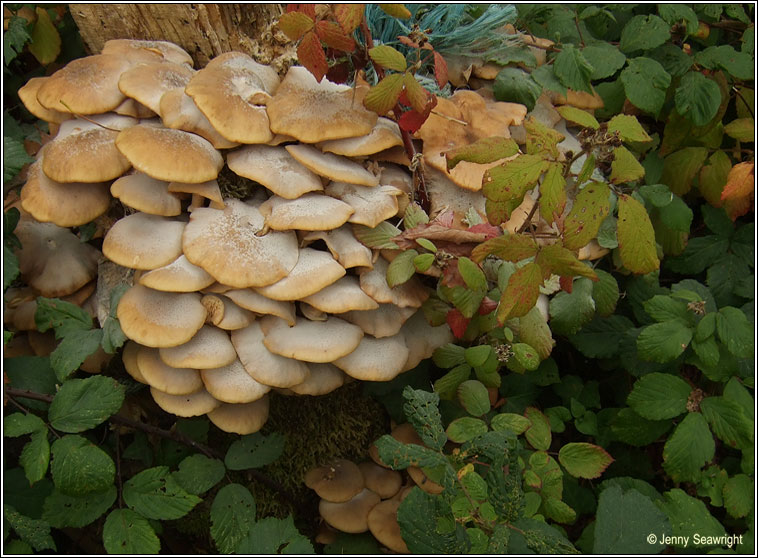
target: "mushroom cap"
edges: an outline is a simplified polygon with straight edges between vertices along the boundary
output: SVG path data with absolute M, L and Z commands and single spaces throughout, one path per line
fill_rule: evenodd
M 116 108 L 126 97 L 118 88 L 119 76 L 133 64 L 124 57 L 106 54 L 100 54 L 74 60 L 53 74 L 40 87 L 37 92 L 37 99 L 43 107 L 61 112 L 70 112 L 76 114 L 88 115 L 106 113 Z
M 147 384 L 147 381 L 142 374 L 139 368 L 137 358 L 142 345 L 139 344 L 131 340 L 127 340 L 122 351 L 122 361 L 127 372 L 133 379 L 140 383 Z
M 394 552 L 402 554 L 409 554 L 411 553 L 402 537 L 400 528 L 397 518 L 397 511 L 402 501 L 393 499 L 383 501 L 373 507 L 369 513 L 367 520 L 368 526 L 372 534 L 380 543 Z
M 150 270 L 165 266 L 175 261 L 182 253 L 182 234 L 186 226 L 184 222 L 165 217 L 139 212 L 127 216 L 116 222 L 107 233 L 103 242 L 103 253 L 112 261 L 122 266 L 134 269 Z
M 344 225 L 342 227 L 328 231 L 315 231 L 307 233 L 303 238 L 303 245 L 307 245 L 316 240 L 323 240 L 326 244 L 333 257 L 346 269 L 353 267 L 365 267 L 369 268 L 373 267 L 372 251 L 355 238 L 352 226 Z
M 321 363 L 330 362 L 355 350 L 363 336 L 362 330 L 358 327 L 335 317 L 329 317 L 325 322 L 313 322 L 298 318 L 294 327 L 289 327 L 284 320 L 269 315 L 260 320 L 262 329 L 264 333 L 264 344 L 269 351 L 279 355 L 304 361 Z
M 352 461 L 341 458 L 336 458 L 325 464 L 310 470 L 304 475 L 304 484 L 313 490 L 322 498 L 330 502 L 346 502 L 362 491 L 365 487 L 363 476 L 359 467 Z
M 361 224 L 373 228 L 383 221 L 392 217 L 398 213 L 398 197 L 403 195 L 402 191 L 392 186 L 383 185 L 375 188 L 367 188 L 343 182 L 332 182 L 324 189 L 326 194 L 342 201 L 350 206 L 355 211 L 347 220 L 352 223 Z
M 119 115 L 133 117 L 139 119 L 150 119 L 156 117 L 156 113 L 134 99 L 128 98 L 112 111 Z
M 401 423 L 393 428 L 390 434 L 395 439 L 404 444 L 416 444 L 426 447 L 411 423 Z M 373 442 L 369 448 L 368 453 L 370 458 L 378 465 L 385 468 L 389 466 L 383 462 L 379 456 L 378 448 Z
M 287 276 L 277 282 L 267 286 L 256 289 L 259 293 L 274 300 L 286 301 L 299 299 L 315 293 L 333 283 L 346 274 L 345 270 L 329 253 L 309 248 L 302 248 L 297 263 Z
M 139 285 L 134 285 L 122 296 L 117 309 L 117 317 L 124 333 L 128 338 L 150 347 L 170 347 L 180 345 L 190 340 L 205 322 L 206 309 L 200 302 L 200 296 L 195 293 L 170 293 L 158 291 Z
M 278 355 L 271 352 L 264 346 L 264 335 L 257 321 L 242 329 L 235 330 L 231 335 L 231 341 L 238 355 L 248 374 L 261 383 L 273 387 L 285 388 L 300 384 L 308 379 L 310 372 L 309 368 L 305 363 Z
M 62 112 L 58 110 L 49 109 L 42 106 L 37 99 L 37 93 L 40 87 L 49 80 L 49 76 L 43 77 L 33 77 L 24 85 L 18 90 L 18 96 L 28 111 L 38 118 L 47 122 L 59 124 L 74 117 L 73 115 L 67 112 Z
M 261 315 L 272 315 L 284 319 L 291 326 L 295 324 L 295 307 L 292 302 L 284 301 L 278 301 L 270 299 L 252 289 L 236 289 L 227 291 L 224 294 L 238 305 L 255 313 Z
M 42 166 L 44 173 L 50 178 L 58 182 L 67 183 L 73 182 L 96 183 L 115 179 L 131 167 L 131 163 L 119 151 L 116 147 L 115 141 L 120 132 L 136 124 L 136 120 L 129 117 L 114 115 L 100 115 L 92 118 L 88 121 L 78 119 L 68 120 L 62 123 L 55 139 L 46 145 Z
M 42 159 L 45 155 L 41 154 L 36 162 L 29 166 L 27 174 L 27 180 L 21 191 L 21 204 L 24 210 L 32 215 L 38 222 L 52 222 L 61 227 L 70 227 L 83 225 L 92 221 L 107 211 L 110 205 L 111 197 L 106 183 L 59 183 L 49 178 L 42 170 Z
M 327 313 L 342 313 L 354 310 L 361 311 L 379 309 L 379 304 L 361 290 L 357 278 L 353 276 L 344 276 L 333 283 L 312 294 L 300 299 L 317 309 Z
M 239 306 L 227 297 L 220 294 L 209 294 L 202 297 L 201 302 L 208 312 L 206 321 L 224 330 L 237 330 L 248 326 L 254 320 L 254 316 L 252 312 Z
M 275 230 L 329 230 L 337 228 L 347 222 L 355 210 L 347 203 L 333 197 L 312 193 L 307 193 L 296 199 L 285 199 L 278 196 L 273 196 L 261 204 L 260 211 L 269 227 Z
M 454 225 L 464 227 L 460 221 L 471 207 L 486 219 L 485 197 L 481 193 L 463 189 L 457 185 L 443 172 L 431 167 L 426 169 L 426 182 L 430 203 L 430 214 L 437 214 L 448 210 L 454 213 Z
M 310 374 L 307 379 L 299 384 L 288 387 L 291 391 L 299 395 L 308 395 L 315 396 L 327 394 L 335 390 L 344 385 L 346 378 L 345 374 L 337 367 L 329 363 L 309 363 Z
M 389 288 L 386 278 L 389 263 L 383 258 L 379 258 L 372 269 L 363 271 L 360 275 L 360 285 L 362 290 L 379 303 L 391 303 L 402 308 L 407 307 L 413 307 L 418 308 L 430 295 L 420 282 L 417 277 L 413 277 L 408 281 L 400 285 Z
M 160 99 L 159 112 L 164 125 L 168 128 L 184 130 L 198 135 L 206 139 L 217 149 L 226 149 L 236 147 L 239 143 L 230 141 L 225 138 L 215 129 L 207 118 L 197 107 L 193 99 L 182 90 L 174 89 L 165 92 Z
M 375 113 L 364 108 L 362 98 L 368 88 L 358 87 L 355 91 L 349 86 L 335 84 L 325 79 L 319 83 L 305 67 L 291 66 L 273 98 L 266 104 L 272 132 L 289 135 L 307 143 L 365 135 L 370 133 L 378 118 Z
M 267 385 L 260 383 L 248 374 L 240 361 L 236 359 L 231 364 L 218 368 L 201 370 L 200 374 L 208 392 L 220 401 L 227 403 L 247 403 L 258 400 L 264 396 L 271 388 Z
M 397 471 L 382 467 L 372 461 L 368 461 L 358 464 L 364 479 L 366 487 L 378 494 L 383 499 L 391 498 L 400 490 L 402 483 L 402 475 Z
M 407 361 L 403 369 L 408 370 L 415 367 L 423 360 L 431 357 L 435 349 L 453 341 L 453 335 L 448 325 L 432 326 L 426 319 L 423 312 L 417 312 L 401 327 L 401 333 L 409 341 L 408 346 L 410 350 Z
M 123 94 L 136 100 L 157 114 L 161 115 L 160 106 L 161 98 L 165 92 L 172 90 L 183 90 L 196 72 L 184 64 L 180 64 L 164 61 L 151 63 L 140 64 L 123 72 L 119 78 L 118 85 Z
M 334 360 L 334 364 L 353 378 L 366 381 L 388 381 L 394 378 L 403 370 L 409 354 L 404 335 L 398 334 L 394 336 L 377 339 L 370 336 L 364 336 L 355 350 L 347 355 Z
M 198 416 L 209 413 L 220 406 L 222 402 L 217 400 L 203 388 L 198 391 L 191 394 L 183 395 L 169 395 L 151 386 L 150 391 L 152 396 L 157 405 L 166 412 L 182 417 L 191 417 Z
M 370 510 L 380 502 L 381 498 L 376 494 L 370 490 L 365 488 L 351 499 L 346 502 L 336 503 L 322 499 L 319 504 L 319 512 L 326 522 L 335 528 L 343 532 L 350 533 L 361 533 L 368 530 L 368 525 L 367 520 Z
M 269 119 L 264 106 L 269 100 L 279 84 L 279 79 L 275 71 L 269 67 L 257 63 L 248 55 L 238 52 L 229 52 L 214 58 L 206 67 L 195 74 L 186 87 L 185 92 L 192 97 L 199 110 L 206 116 L 216 130 L 228 140 L 241 143 L 264 143 L 272 139 L 273 135 L 269 127 Z
M 142 346 L 137 353 L 137 365 L 142 376 L 150 386 L 170 395 L 184 395 L 194 393 L 204 386 L 198 370 L 189 368 L 176 368 L 168 365 L 160 358 L 158 349 Z
M 260 430 L 266 422 L 269 412 L 269 398 L 267 394 L 261 398 L 253 402 L 238 404 L 224 403 L 215 409 L 207 413 L 209 420 L 220 429 L 227 432 L 243 435 L 251 434 Z
M 161 181 L 139 172 L 123 176 L 112 183 L 110 189 L 111 194 L 126 205 L 144 213 L 165 216 L 176 216 L 181 214 L 181 202 L 179 198 L 168 191 L 168 182 Z
M 237 358 L 237 354 L 226 332 L 213 326 L 205 325 L 187 342 L 174 347 L 160 348 L 159 354 L 162 361 L 168 365 L 177 368 L 205 369 L 222 367 L 232 363 Z
M 205 139 L 197 135 L 179 130 L 140 124 L 122 131 L 116 138 L 116 146 L 135 168 L 156 179 L 172 182 L 200 183 L 216 179 L 224 163 L 221 154 Z
M 101 54 L 113 54 L 126 59 L 132 62 L 156 62 L 162 60 L 179 64 L 186 64 L 191 67 L 193 63 L 192 57 L 183 49 L 177 45 L 168 41 L 125 39 L 111 39 L 104 43 Z
M 273 231 L 259 237 L 255 234 L 264 227 L 264 218 L 256 207 L 235 199 L 228 199 L 225 209 L 199 208 L 192 212 L 183 236 L 184 253 L 190 261 L 206 270 L 219 282 L 237 288 L 265 286 L 274 283 L 287 275 L 294 268 L 298 258 L 297 238 L 294 232 L 283 232 Z
M 322 151 L 350 157 L 361 157 L 371 155 L 396 146 L 402 146 L 403 142 L 398 124 L 386 117 L 379 117 L 376 124 L 369 134 L 363 136 L 324 141 L 316 144 Z
M 29 285 L 45 297 L 59 297 L 73 293 L 91 281 L 97 273 L 97 264 L 100 254 L 98 250 L 86 243 L 82 243 L 79 238 L 69 230 L 50 223 L 40 223 L 27 219 L 21 219 L 14 232 L 23 247 L 15 252 L 18 259 L 20 273 Z
M 417 312 L 417 309 L 412 307 L 400 308 L 393 304 L 379 304 L 375 310 L 362 310 L 350 311 L 340 314 L 341 318 L 360 327 L 364 332 L 377 338 L 389 337 L 398 333 L 403 325 L 411 316 Z
M 150 270 L 140 276 L 138 283 L 156 290 L 172 292 L 194 292 L 210 286 L 214 281 L 213 277 L 201 268 L 189 262 L 183 254 L 174 261 L 164 266 Z
M 223 197 L 216 179 L 204 182 L 192 184 L 193 183 L 170 182 L 168 186 L 168 191 L 174 193 L 186 193 L 201 196 L 219 204 L 224 205 Z
M 307 303 L 300 301 L 298 306 L 302 315 L 307 319 L 313 321 L 325 321 L 327 318 L 327 314 L 324 312 L 314 307 Z
M 326 177 L 331 180 L 345 182 L 370 187 L 379 185 L 379 178 L 357 162 L 341 156 L 330 153 L 323 153 L 313 146 L 300 144 L 285 145 L 285 149 L 300 163 L 318 175 Z

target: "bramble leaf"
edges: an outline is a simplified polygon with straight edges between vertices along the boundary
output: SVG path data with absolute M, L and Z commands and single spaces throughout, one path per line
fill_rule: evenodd
M 598 478 L 614 460 L 602 447 L 593 444 L 585 443 L 569 443 L 560 448 L 558 459 L 562 466 L 574 477 L 590 479 Z
M 424 113 L 429 99 L 429 94 L 423 86 L 419 83 L 411 72 L 405 72 L 403 81 L 405 88 L 405 93 L 413 109 L 414 110 L 419 113 Z
M 404 74 L 387 74 L 380 82 L 369 90 L 364 99 L 364 106 L 380 115 L 384 115 L 395 106 L 399 98 L 403 88 Z
M 459 162 L 464 161 L 472 162 L 482 164 L 490 163 L 517 154 L 519 150 L 518 144 L 512 138 L 498 137 L 489 137 L 480 139 L 473 143 L 452 149 L 444 153 L 448 170 L 452 170 Z
M 292 40 L 299 40 L 308 31 L 313 30 L 314 22 L 310 17 L 304 13 L 297 11 L 283 13 L 279 20 L 278 25 L 279 29 L 287 35 Z
M 493 255 L 503 260 L 513 262 L 517 262 L 536 255 L 538 250 L 538 246 L 532 238 L 526 235 L 516 234 L 505 235 L 489 239 L 475 247 L 472 253 L 472 259 L 477 262 L 482 262 L 489 255 Z
M 386 277 L 387 282 L 390 288 L 407 282 L 416 273 L 416 267 L 413 260 L 419 255 L 416 250 L 410 249 L 399 254 L 392 260 L 388 266 Z
M 626 56 L 616 47 L 606 42 L 598 42 L 583 48 L 581 52 L 593 69 L 590 79 L 594 81 L 610 77 L 618 70 L 623 67 L 626 61 Z
M 618 132 L 622 140 L 626 142 L 636 142 L 645 143 L 653 140 L 640 124 L 635 116 L 623 114 L 618 114 L 612 118 L 608 123 L 608 132 Z
M 646 375 L 636 381 L 632 391 L 626 401 L 633 410 L 642 417 L 651 420 L 663 420 L 679 416 L 687 410 L 687 404 L 692 388 L 686 382 L 675 375 L 655 372 Z
M 539 210 L 542 217 L 548 224 L 552 224 L 554 219 L 562 215 L 566 202 L 566 181 L 563 175 L 563 165 L 559 164 L 551 163 L 544 176 L 540 187 Z M 578 183 L 585 182 L 578 179 Z
M 333 22 L 321 20 L 316 23 L 316 33 L 321 41 L 325 43 L 328 47 L 341 51 L 348 52 L 353 52 L 356 47 L 355 41 L 351 37 L 344 33 L 340 25 Z
M 496 100 L 500 101 L 520 103 L 526 106 L 529 111 L 533 110 L 543 88 L 534 79 L 530 74 L 518 68 L 512 67 L 504 67 L 497 75 L 493 85 L 493 89 Z
M 463 527 L 454 521 L 450 505 L 442 499 L 426 493 L 415 486 L 402 502 L 397 511 L 397 519 L 402 537 L 411 553 L 425 555 L 466 553 L 470 547 L 470 543 Z M 449 528 L 441 529 L 442 524 L 450 524 Z
M 737 518 L 746 517 L 755 505 L 752 497 L 754 493 L 754 481 L 748 476 L 744 474 L 738 474 L 728 479 L 723 488 L 724 505 L 730 516 Z
M 458 443 L 462 443 L 487 432 L 488 428 L 486 423 L 479 419 L 471 417 L 462 417 L 452 421 L 446 430 L 446 434 L 451 441 Z
M 674 95 L 677 111 L 697 126 L 704 126 L 715 117 L 721 103 L 721 93 L 719 87 L 714 81 L 707 78 L 700 72 L 690 71 L 682 77 Z
M 43 517 L 52 526 L 58 528 L 72 527 L 79 528 L 89 525 L 97 519 L 109 509 L 116 500 L 117 492 L 115 485 L 111 484 L 108 488 L 100 492 L 88 492 L 79 496 L 72 496 L 55 490 L 45 499 Z
M 547 451 L 549 448 L 552 440 L 549 419 L 535 407 L 528 407 L 524 412 L 524 417 L 529 421 L 531 425 L 524 433 L 526 439 L 532 447 L 538 450 Z
M 23 541 L 32 546 L 35 550 L 40 551 L 47 549 L 51 549 L 56 550 L 56 546 L 54 541 L 50 534 L 50 525 L 46 522 L 42 520 L 33 519 L 21 514 L 12 506 L 5 502 L 3 518 Z
M 593 93 L 590 81 L 593 72 L 593 68 L 583 55 L 582 52 L 569 43 L 562 47 L 561 51 L 555 58 L 553 62 L 553 68 L 555 75 L 560 81 L 564 85 L 570 89 L 578 91 L 584 91 L 591 94 Z
M 705 419 L 701 413 L 688 413 L 683 420 L 676 428 L 665 444 L 663 451 L 663 466 L 674 482 L 693 481 L 697 480 L 701 468 L 714 457 L 715 447 L 712 435 Z
M 24 165 L 34 162 L 34 159 L 29 156 L 24 148 L 23 142 L 16 139 L 4 136 L 3 141 L 3 180 L 5 184 L 18 175 Z
M 631 18 L 626 24 L 621 34 L 619 46 L 619 50 L 627 54 L 640 50 L 650 50 L 666 42 L 670 37 L 669 25 L 662 19 L 655 15 L 638 15 Z
M 522 198 L 525 192 L 535 186 L 542 173 L 548 168 L 549 164 L 541 155 L 525 154 L 487 170 L 484 175 L 482 191 L 488 199 L 496 201 L 507 201 Z
M 249 490 L 240 484 L 233 483 L 225 486 L 217 493 L 211 506 L 210 515 L 210 534 L 220 552 L 225 553 L 232 553 L 236 551 L 240 543 L 248 534 L 251 527 L 255 522 L 256 514 L 256 503 Z
M 129 509 L 116 509 L 109 514 L 103 527 L 103 543 L 107 552 L 113 554 L 157 554 L 160 550 L 160 541 L 148 520 L 139 514 Z
M 648 538 L 651 533 L 669 535 L 672 530 L 666 515 L 658 509 L 651 499 L 634 489 L 623 490 L 620 486 L 611 485 L 601 492 L 598 501 L 594 534 L 593 552 L 604 554 L 622 553 L 635 554 L 660 552 L 663 548 L 662 540 Z
M 56 487 L 62 493 L 76 496 L 91 492 L 99 492 L 103 491 L 113 484 L 115 476 L 115 464 L 108 454 L 85 438 L 74 435 L 69 435 L 55 441 L 52 446 L 52 453 L 53 459 L 51 469 L 52 477 Z
M 714 434 L 729 446 L 735 448 L 748 449 L 753 445 L 754 439 L 753 433 L 754 427 L 753 421 L 748 418 L 739 404 L 723 397 L 711 396 L 703 399 L 700 403 L 700 408 L 703 415 L 708 422 Z
M 314 31 L 309 30 L 303 36 L 297 48 L 297 54 L 299 62 L 310 71 L 315 78 L 317 82 L 321 82 L 329 69 L 327 60 L 319 38 Z
M 479 417 L 489 412 L 491 406 L 487 389 L 479 380 L 466 380 L 459 385 L 457 392 L 458 398 L 461 404 L 468 413 L 475 417 Z
M 497 311 L 497 318 L 500 324 L 513 317 L 519 317 L 525 315 L 536 304 L 539 293 L 539 287 L 542 282 L 542 273 L 540 267 L 534 263 L 528 263 L 510 276 L 507 286 L 502 294 Z
M 123 494 L 124 502 L 132 509 L 148 519 L 177 519 L 186 515 L 202 500 L 196 496 L 188 493 L 174 480 L 167 466 L 161 466 L 147 469 L 135 475 L 124 483 Z
M 692 337 L 693 330 L 687 327 L 680 320 L 673 320 L 650 325 L 644 328 L 637 338 L 637 351 L 640 359 L 653 362 L 666 363 L 675 359 L 685 351 Z
M 439 450 L 444 446 L 446 439 L 438 406 L 440 397 L 435 393 L 415 389 L 406 385 L 402 393 L 404 399 L 403 410 L 405 415 L 416 431 L 425 445 L 432 449 Z
M 645 274 L 657 270 L 660 265 L 655 244 L 655 234 L 652 224 L 645 208 L 642 204 L 632 197 L 627 195 L 621 195 L 618 199 L 618 217 L 617 234 L 619 249 L 619 255 L 624 266 L 634 273 Z
M 739 118 L 731 122 L 724 127 L 724 132 L 731 137 L 742 142 L 753 142 L 755 135 L 755 122 L 753 118 L 749 117 L 747 118 Z
M 552 274 L 569 277 L 578 276 L 582 276 L 597 280 L 597 275 L 593 269 L 578 259 L 574 253 L 558 243 L 542 247 L 536 257 L 535 263 L 539 265 L 543 274 L 543 278 L 547 278 Z
M 360 24 L 363 18 L 364 12 L 364 6 L 361 4 L 334 4 L 332 7 L 332 11 L 337 21 L 345 34 L 351 34 Z
M 598 129 L 599 125 L 598 121 L 590 113 L 575 107 L 569 105 L 565 105 L 556 108 L 557 112 L 566 120 L 574 123 L 584 128 Z
M 564 246 L 571 250 L 578 250 L 595 237 L 602 222 L 610 211 L 609 188 L 605 183 L 592 182 L 580 191 L 575 200 L 571 210 L 565 219 L 563 232 Z
M 666 93 L 671 81 L 671 77 L 657 61 L 644 57 L 639 57 L 628 60 L 628 66 L 620 73 L 620 80 L 623 85 L 625 94 L 632 104 L 644 111 L 657 115 L 661 109 L 665 100 Z
M 74 379 L 66 381 L 60 388 L 50 405 L 48 416 L 51 426 L 60 431 L 74 433 L 90 429 L 102 423 L 119 410 L 123 402 L 125 395 L 124 387 L 112 378 L 104 376 L 93 376 L 85 379 Z
M 376 249 L 398 249 L 398 245 L 391 241 L 396 236 L 401 234 L 400 230 L 387 221 L 384 221 L 372 229 L 363 225 L 355 225 L 353 230 L 357 239 L 368 247 Z
M 266 436 L 257 432 L 242 437 L 231 444 L 223 461 L 229 470 L 241 470 L 262 467 L 276 461 L 282 453 L 285 445 L 285 439 L 283 435 L 276 432 Z
M 185 490 L 191 494 L 200 495 L 207 491 L 223 479 L 226 472 L 224 465 L 220 460 L 210 458 L 200 454 L 195 454 L 187 457 L 181 461 L 177 471 L 171 474 L 175 481 Z
M 237 547 L 235 553 L 248 555 L 257 554 L 294 554 L 299 555 L 316 554 L 310 541 L 299 532 L 295 526 L 291 514 L 285 519 L 274 517 L 266 517 L 259 521 L 252 523 L 248 533 L 241 541 Z
M 723 189 L 721 195 L 721 199 L 730 218 L 734 221 L 736 218 L 745 214 L 749 211 L 754 197 L 755 186 L 754 173 L 754 162 L 743 162 L 735 165 L 730 171 L 728 175 L 726 184 Z
M 609 178 L 613 184 L 619 184 L 627 182 L 631 182 L 639 180 L 644 177 L 645 170 L 633 154 L 623 146 L 619 146 L 614 151 L 614 159 L 611 165 L 611 172 Z
M 410 18 L 412 14 L 403 4 L 379 4 L 379 6 L 384 12 L 392 17 L 400 19 L 405 19 Z
M 40 64 L 45 65 L 49 64 L 56 60 L 61 51 L 61 38 L 46 9 L 42 7 L 36 7 L 35 11 L 37 18 L 31 33 L 31 41 L 29 45 L 29 52 L 31 52 Z
M 386 45 L 380 45 L 369 49 L 369 55 L 374 62 L 384 68 L 393 70 L 399 72 L 405 72 L 407 65 L 405 57 L 402 53 L 390 46 Z

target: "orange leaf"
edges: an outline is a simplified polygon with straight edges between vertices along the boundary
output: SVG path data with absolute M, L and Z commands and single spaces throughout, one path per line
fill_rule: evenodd
M 735 165 L 728 174 L 727 182 L 721 194 L 721 199 L 724 203 L 725 209 L 730 218 L 734 221 L 738 217 L 747 213 L 750 209 L 754 195 L 755 186 L 754 181 L 754 162 L 744 162 Z
M 419 44 L 408 37 L 406 36 L 399 36 L 397 37 L 401 44 L 413 48 L 420 48 Z
M 386 76 L 375 86 L 371 88 L 364 98 L 364 106 L 380 115 L 384 115 L 395 106 L 400 95 L 403 85 L 403 74 L 392 74 Z
M 302 13 L 308 16 L 313 20 L 316 20 L 315 4 L 288 4 L 286 10 L 287 13 L 298 12 Z
M 418 82 L 410 72 L 405 72 L 404 79 L 405 91 L 412 108 L 417 112 L 423 113 L 426 107 L 429 94 Z
M 528 263 L 512 274 L 502 295 L 497 313 L 498 322 L 503 323 L 510 318 L 525 316 L 535 305 L 539 295 L 539 287 L 542 282 L 542 273 L 539 265 L 535 263 Z
M 431 95 L 424 111 L 420 113 L 414 110 L 410 110 L 403 113 L 398 120 L 399 127 L 403 130 L 410 133 L 416 133 L 427 119 L 432 109 L 437 105 L 437 97 Z
M 434 54 L 435 67 L 434 71 L 436 80 L 439 87 L 442 88 L 447 84 L 448 80 L 448 70 L 446 61 L 443 56 L 435 51 Z
M 304 13 L 297 11 L 284 13 L 280 18 L 278 24 L 280 30 L 286 34 L 291 40 L 298 40 L 307 32 L 312 29 L 314 24 L 313 19 Z
M 304 36 L 297 49 L 298 58 L 301 64 L 307 68 L 314 76 L 319 83 L 328 70 L 328 65 L 327 60 L 319 39 L 313 31 L 308 31 Z
M 363 18 L 364 12 L 364 6 L 361 4 L 334 4 L 332 10 L 335 18 L 345 34 L 350 34 L 359 26 Z
M 344 33 L 339 25 L 333 22 L 323 21 L 316 22 L 316 32 L 321 40 L 328 46 L 334 49 L 346 52 L 353 52 L 356 47 L 354 40 L 351 37 Z

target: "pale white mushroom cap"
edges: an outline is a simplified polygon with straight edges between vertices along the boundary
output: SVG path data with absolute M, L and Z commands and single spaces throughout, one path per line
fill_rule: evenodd
M 379 304 L 377 309 L 373 310 L 353 311 L 346 312 L 338 316 L 349 322 L 359 326 L 364 332 L 377 338 L 389 337 L 398 333 L 403 325 L 411 316 L 417 312 L 416 308 L 409 307 L 401 308 L 393 304 Z
M 201 389 L 203 385 L 198 370 L 189 368 L 175 368 L 164 363 L 160 358 L 158 349 L 142 346 L 137 353 L 137 364 L 140 371 L 147 384 L 169 395 L 184 395 L 193 393 Z
M 151 386 L 150 391 L 152 396 L 157 405 L 167 412 L 182 417 L 191 417 L 198 416 L 209 413 L 221 405 L 223 403 L 216 399 L 203 388 L 194 393 L 185 395 L 169 395 Z
M 408 343 L 409 351 L 408 359 L 404 366 L 403 370 L 409 370 L 415 367 L 423 360 L 431 357 L 435 349 L 454 340 L 453 335 L 448 325 L 444 324 L 440 326 L 432 326 L 426 319 L 423 312 L 418 311 L 402 326 L 400 335 L 404 335 Z
M 201 369 L 218 368 L 232 363 L 237 358 L 237 354 L 226 332 L 213 326 L 204 325 L 193 337 L 190 341 L 174 347 L 160 348 L 159 354 L 162 361 L 171 367 Z
M 355 350 L 363 336 L 362 330 L 358 327 L 334 317 L 329 317 L 325 322 L 312 322 L 298 318 L 294 327 L 289 327 L 284 320 L 269 315 L 260 320 L 262 329 L 264 333 L 264 344 L 272 353 L 308 362 L 330 362 Z
M 338 368 L 332 364 L 328 363 L 309 363 L 310 375 L 306 380 L 299 384 L 288 387 L 291 391 L 299 395 L 308 395 L 315 396 L 327 394 L 335 390 L 344 385 L 346 378 L 345 374 Z
M 330 153 L 324 153 L 312 146 L 303 144 L 292 144 L 284 147 L 300 163 L 315 173 L 333 180 L 371 187 L 379 185 L 378 177 L 358 163 L 348 158 Z
M 303 238 L 303 246 L 316 240 L 323 240 L 326 244 L 333 257 L 346 269 L 353 267 L 365 267 L 370 268 L 373 266 L 371 250 L 356 239 L 351 226 L 344 225 L 340 228 L 328 231 L 315 231 L 307 233 Z
M 182 235 L 186 224 L 181 221 L 161 216 L 139 212 L 127 216 L 116 222 L 107 233 L 103 242 L 103 253 L 112 261 L 122 266 L 134 269 L 149 270 L 165 266 L 175 261 L 182 253 Z
M 345 275 L 346 271 L 329 253 L 309 248 L 302 248 L 297 263 L 287 276 L 275 283 L 264 287 L 260 287 L 256 289 L 259 293 L 274 300 L 297 300 L 319 291 Z
M 293 158 L 285 148 L 263 145 L 248 145 L 229 153 L 227 157 L 227 163 L 230 169 L 238 175 L 258 182 L 280 197 L 287 199 L 295 199 L 308 192 L 324 190 L 320 177 Z
M 386 279 L 388 263 L 385 259 L 380 257 L 374 264 L 373 270 L 364 270 L 360 275 L 360 286 L 363 291 L 379 303 L 391 303 L 401 307 L 413 307 L 418 308 L 430 295 L 420 282 L 416 276 L 400 285 L 390 288 Z
M 248 403 L 262 398 L 271 388 L 255 380 L 246 371 L 239 359 L 226 366 L 213 369 L 201 370 L 200 374 L 208 392 L 214 397 L 220 401 L 228 403 Z
M 295 324 L 295 308 L 294 303 L 286 301 L 278 301 L 270 299 L 252 289 L 235 289 L 224 292 L 225 295 L 239 306 L 260 315 L 272 315 L 284 319 L 291 326 Z
M 361 290 L 358 279 L 354 276 L 346 275 L 315 293 L 302 298 L 301 300 L 323 312 L 332 313 L 342 313 L 355 310 L 360 311 L 379 309 L 379 304 Z
M 307 193 L 296 199 L 290 200 L 277 196 L 273 196 L 261 204 L 259 211 L 264 215 L 266 224 L 273 230 L 329 230 L 338 228 L 349 220 L 355 211 L 351 205 L 333 197 L 312 193 Z
M 268 393 L 261 398 L 253 402 L 238 404 L 224 403 L 207 414 L 210 421 L 220 429 L 227 432 L 245 435 L 259 431 L 263 426 L 268 418 L 269 410 L 269 400 Z
M 169 192 L 167 182 L 158 180 L 140 172 L 136 172 L 117 179 L 111 184 L 110 191 L 113 196 L 119 199 L 122 203 L 139 211 L 155 215 L 174 216 L 181 214 L 181 201 L 177 196 Z
M 331 182 L 325 189 L 325 193 L 344 202 L 354 209 L 354 213 L 347 219 L 351 223 L 360 224 L 373 228 L 383 221 L 392 217 L 398 213 L 398 197 L 403 196 L 403 192 L 395 187 L 382 185 L 375 188 L 367 188 L 343 182 Z
M 403 371 L 410 351 L 407 346 L 405 336 L 398 334 L 394 336 L 379 339 L 368 336 L 364 336 L 357 348 L 348 355 L 334 360 L 334 364 L 352 377 L 363 381 L 389 381 Z
M 254 379 L 268 386 L 284 388 L 300 384 L 308 379 L 310 372 L 309 367 L 303 362 L 275 354 L 269 351 L 264 344 L 264 335 L 257 320 L 245 328 L 233 331 L 231 335 L 231 340 L 245 369 Z

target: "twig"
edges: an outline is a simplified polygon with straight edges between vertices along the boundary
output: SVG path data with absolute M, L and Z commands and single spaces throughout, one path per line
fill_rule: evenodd
M 538 207 L 538 204 L 535 200 L 535 202 L 526 218 L 526 219 L 519 229 L 518 228 L 517 234 L 522 233 L 531 224 L 531 220 L 535 213 Z
M 755 118 L 754 113 L 752 109 L 747 101 L 743 96 L 741 92 L 735 87 L 732 87 L 732 89 L 736 94 L 743 102 L 746 108 L 749 112 L 752 118 Z
M 32 414 L 31 412 L 19 403 L 12 397 L 8 394 L 8 401 L 19 409 L 26 414 Z M 62 437 L 52 427 L 49 423 L 45 421 L 45 424 L 48 429 L 55 436 L 59 439 Z

